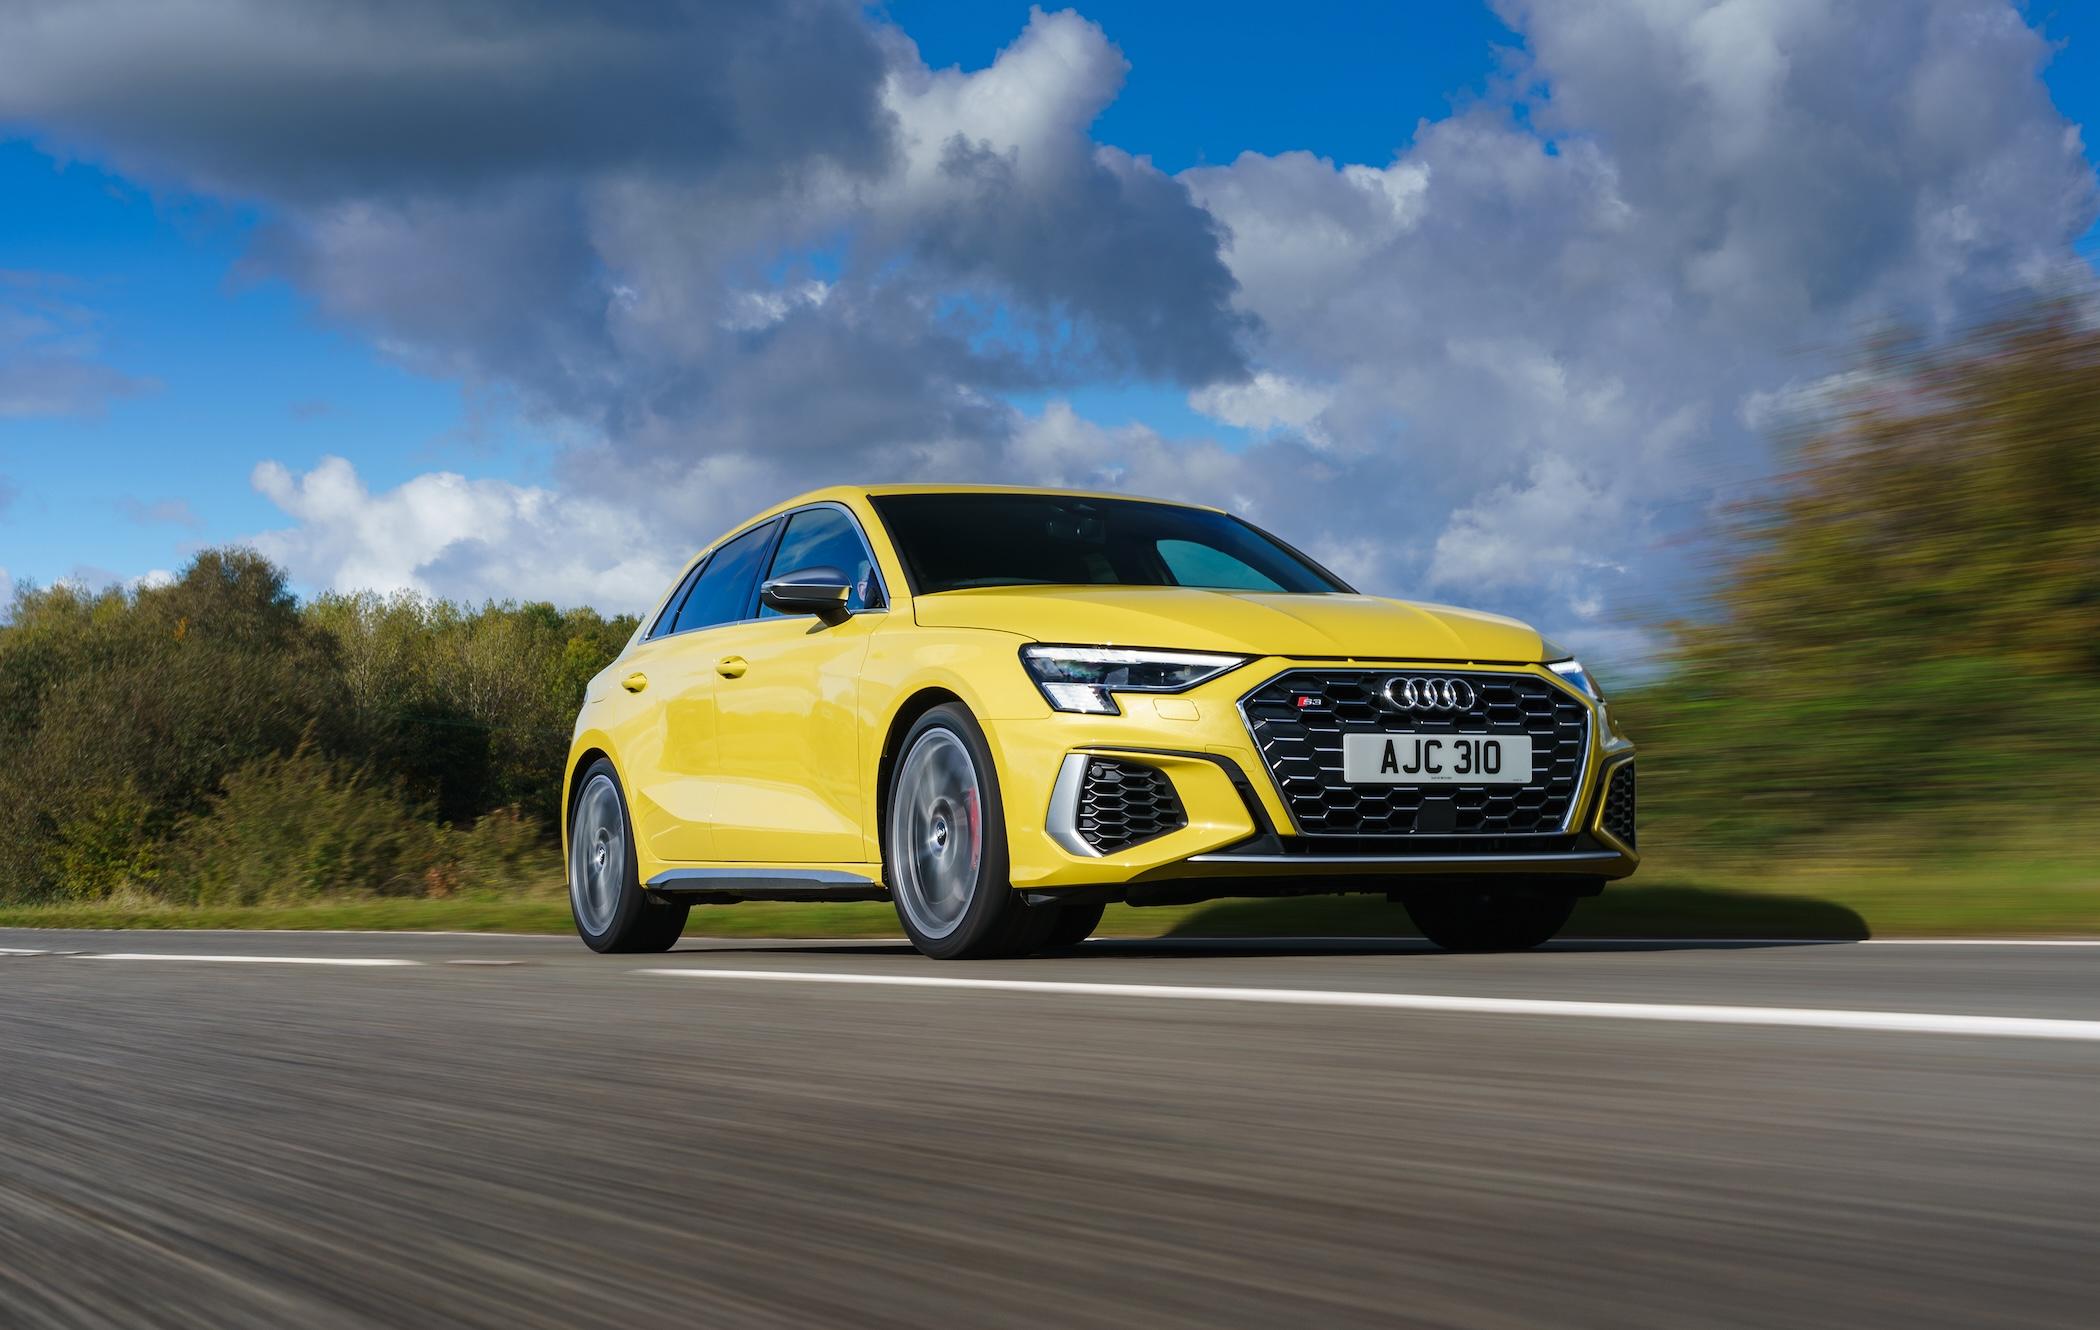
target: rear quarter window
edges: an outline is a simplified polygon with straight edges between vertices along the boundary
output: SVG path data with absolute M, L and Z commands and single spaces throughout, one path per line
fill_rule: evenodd
M 751 616 L 758 574 L 778 527 L 777 521 L 765 523 L 724 544 L 706 562 L 678 610 L 672 631 L 678 633 L 739 621 Z

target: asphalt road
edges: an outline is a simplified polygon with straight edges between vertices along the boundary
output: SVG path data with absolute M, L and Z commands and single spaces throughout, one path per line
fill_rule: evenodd
M 1585 944 L 1514 956 L 1453 957 L 1408 944 L 1093 944 L 1071 955 L 1005 963 L 933 964 L 891 945 L 690 943 L 668 958 L 594 957 L 573 940 L 460 936 L 1 932 L 0 977 L 0 1324 L 12 1326 L 1469 1326 L 2093 1326 L 2100 1317 L 2100 947 Z M 1014 985 L 920 987 L 920 977 Z

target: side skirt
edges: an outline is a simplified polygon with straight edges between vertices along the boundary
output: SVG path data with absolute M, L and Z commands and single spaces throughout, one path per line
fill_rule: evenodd
M 888 891 L 871 875 L 835 869 L 773 867 L 737 865 L 719 867 L 670 869 L 653 876 L 645 886 L 653 893 L 694 904 L 729 904 L 758 900 L 834 901 L 887 901 Z

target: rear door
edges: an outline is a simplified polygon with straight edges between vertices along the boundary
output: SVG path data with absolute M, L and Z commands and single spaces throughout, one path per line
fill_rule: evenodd
M 859 673 L 872 629 L 881 621 L 885 592 L 857 522 L 842 506 L 825 504 L 793 512 L 764 576 L 769 578 L 824 565 L 842 570 L 853 588 L 844 622 L 828 625 L 811 614 L 787 616 L 760 606 L 754 620 L 709 637 L 715 660 L 717 821 L 713 840 L 716 859 L 740 862 L 853 863 L 867 859 L 862 812 L 864 774 L 860 769 Z
M 781 526 L 777 518 L 725 542 L 704 562 L 676 605 L 666 611 L 670 621 L 660 636 L 643 644 L 621 686 L 630 688 L 640 674 L 644 701 L 634 733 L 618 736 L 633 792 L 638 836 L 659 859 L 687 862 L 721 858 L 714 831 L 722 814 L 722 798 L 717 776 L 716 666 L 722 639 L 753 612 L 758 577 Z

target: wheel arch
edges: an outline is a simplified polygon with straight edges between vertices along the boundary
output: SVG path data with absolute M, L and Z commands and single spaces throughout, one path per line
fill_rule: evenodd
M 568 871 L 571 833 L 579 782 L 582 775 L 594 762 L 602 759 L 612 764 L 617 775 L 620 766 L 613 758 L 608 746 L 595 742 L 582 744 L 572 755 L 570 763 L 564 775 L 560 820 L 560 835 L 562 858 L 565 878 Z
M 953 703 L 969 710 L 969 702 L 952 690 L 938 685 L 927 685 L 908 695 L 892 714 L 885 732 L 878 761 L 878 775 L 875 796 L 875 836 L 878 858 L 887 884 L 888 866 L 886 852 L 887 816 L 893 780 L 903 738 L 921 717 L 936 707 Z

